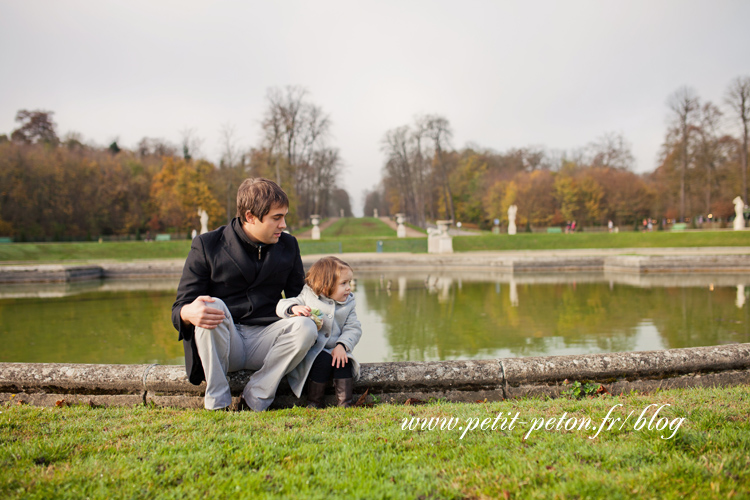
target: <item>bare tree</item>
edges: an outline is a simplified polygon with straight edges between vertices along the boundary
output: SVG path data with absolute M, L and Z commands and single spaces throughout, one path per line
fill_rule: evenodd
M 263 136 L 263 147 L 270 152 L 270 162 L 273 166 L 277 183 L 283 186 L 285 182 L 290 182 L 293 190 L 297 197 L 297 213 L 302 220 L 314 213 L 326 214 L 330 205 L 329 201 L 342 167 L 338 150 L 327 145 L 331 124 L 329 116 L 318 106 L 307 100 L 308 94 L 304 88 L 297 86 L 288 86 L 283 89 L 275 88 L 269 89 L 267 95 L 268 106 L 262 122 Z
M 437 115 L 428 115 L 417 120 L 417 128 L 423 131 L 426 136 L 431 139 L 433 143 L 435 160 L 441 180 L 444 197 L 449 216 L 451 220 L 455 221 L 455 213 L 450 184 L 448 178 L 447 166 L 444 157 L 444 148 L 449 147 L 449 143 L 452 137 L 452 132 L 449 121 L 444 117 Z
M 742 191 L 744 203 L 748 204 L 747 170 L 748 162 L 748 127 L 750 120 L 750 77 L 749 76 L 739 77 L 732 81 L 726 93 L 725 101 L 736 115 L 739 120 L 742 127 L 742 138 L 741 161 L 740 161 L 742 180 Z
M 180 131 L 181 139 L 181 144 L 183 156 L 186 160 L 197 159 L 202 156 L 201 148 L 204 141 L 202 138 L 198 137 L 196 130 L 192 128 L 186 128 Z
M 224 200 L 226 212 L 227 224 L 234 217 L 236 209 L 235 203 L 236 197 L 236 191 L 240 184 L 247 176 L 245 169 L 245 160 L 246 156 L 238 142 L 239 141 L 235 126 L 231 124 L 227 123 L 221 126 L 220 131 L 220 139 L 221 155 L 218 174 L 219 182 L 221 186 L 220 191 L 224 192 Z
M 595 167 L 604 166 L 625 170 L 629 170 L 633 167 L 635 160 L 631 149 L 631 145 L 622 134 L 611 132 L 603 135 L 593 142 L 587 147 L 588 153 L 591 157 L 590 164 Z
M 690 162 L 689 144 L 691 136 L 691 131 L 695 130 L 696 115 L 699 109 L 699 99 L 694 90 L 688 87 L 683 87 L 674 92 L 668 100 L 668 106 L 673 113 L 672 118 L 674 122 L 674 127 L 679 145 L 680 169 L 680 220 L 685 221 L 686 177 Z
M 723 160 L 720 152 L 719 127 L 722 113 L 712 102 L 707 102 L 700 108 L 699 127 L 697 128 L 698 136 L 698 143 L 696 159 L 698 164 L 705 171 L 705 213 L 711 213 L 711 199 L 712 191 L 715 181 L 715 172 L 719 163 Z
M 425 168 L 426 164 L 422 150 L 423 129 L 412 131 L 407 125 L 387 131 L 382 141 L 382 149 L 387 155 L 385 167 L 386 173 L 396 184 L 399 194 L 399 210 L 411 217 L 416 224 L 424 227 L 425 223 L 426 177 Z

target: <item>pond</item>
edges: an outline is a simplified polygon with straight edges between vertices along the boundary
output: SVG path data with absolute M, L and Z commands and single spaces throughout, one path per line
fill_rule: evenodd
M 689 275 L 669 276 L 584 274 L 524 275 L 460 272 L 421 272 L 387 271 L 357 274 L 357 311 L 365 333 L 354 352 L 361 362 L 449 360 L 575 354 L 664 349 L 750 342 L 749 275 Z M 101 281 L 84 283 L 4 286 L 0 294 L 0 362 L 50 362 L 135 364 L 146 363 L 183 364 L 183 350 L 169 319 L 178 280 L 142 281 Z

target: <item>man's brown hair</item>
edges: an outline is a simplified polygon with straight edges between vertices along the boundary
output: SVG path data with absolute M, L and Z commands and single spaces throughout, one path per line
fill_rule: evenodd
M 262 178 L 249 178 L 244 180 L 238 189 L 237 198 L 237 215 L 243 223 L 247 222 L 245 215 L 247 211 L 249 211 L 262 222 L 265 215 L 267 215 L 273 206 L 288 207 L 289 205 L 288 197 L 278 184 L 268 179 Z
M 330 297 L 333 293 L 341 277 L 342 271 L 347 268 L 353 271 L 350 265 L 338 258 L 333 256 L 322 258 L 313 264 L 306 274 L 306 284 L 312 289 L 315 294 Z

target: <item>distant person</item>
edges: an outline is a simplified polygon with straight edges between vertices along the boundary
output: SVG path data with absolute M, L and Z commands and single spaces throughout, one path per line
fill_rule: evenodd
M 255 370 L 242 392 L 241 406 L 257 411 L 266 410 L 273 402 L 280 380 L 299 364 L 317 339 L 316 326 L 304 316 L 281 319 L 274 313 L 283 291 L 288 298 L 298 295 L 304 286 L 304 272 L 296 239 L 283 232 L 289 203 L 286 193 L 275 183 L 264 178 L 246 179 L 240 186 L 237 195 L 237 216 L 227 225 L 200 235 L 193 240 L 183 271 L 172 312 L 172 320 L 185 349 L 186 369 L 190 382 L 197 385 L 206 380 L 204 407 L 212 410 L 229 408 L 232 401 L 226 373 L 244 369 Z
M 332 377 L 338 406 L 347 407 L 352 406 L 353 380 L 359 377 L 359 364 L 351 353 L 359 341 L 362 334 L 361 325 L 357 318 L 355 308 L 355 298 L 350 289 L 354 271 L 347 263 L 335 257 L 324 257 L 316 262 L 307 273 L 306 284 L 299 296 L 281 300 L 275 309 L 279 317 L 286 318 L 297 316 L 311 317 L 318 327 L 317 340 L 304 359 L 288 376 L 289 384 L 297 397 L 301 396 L 305 380 L 309 378 L 307 397 L 309 406 L 321 409 L 326 386 Z M 321 314 L 317 318 L 313 311 L 317 309 Z
M 613 222 L 614 221 L 610 220 L 608 222 L 608 230 L 611 234 L 613 231 Z

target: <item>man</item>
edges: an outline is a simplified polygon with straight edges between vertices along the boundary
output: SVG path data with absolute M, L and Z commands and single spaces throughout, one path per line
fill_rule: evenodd
M 280 380 L 297 366 L 317 339 L 317 328 L 307 316 L 281 319 L 274 312 L 283 290 L 286 297 L 296 297 L 304 286 L 304 272 L 296 239 L 283 232 L 289 203 L 286 194 L 276 183 L 266 179 L 245 179 L 237 191 L 237 217 L 228 225 L 206 233 L 194 239 L 184 267 L 172 313 L 172 320 L 185 349 L 186 369 L 190 382 L 197 385 L 206 380 L 204 404 L 207 409 L 225 409 L 231 405 L 231 395 L 226 373 L 244 369 L 255 370 L 244 389 L 242 396 L 245 405 L 256 411 L 263 411 L 272 403 Z

